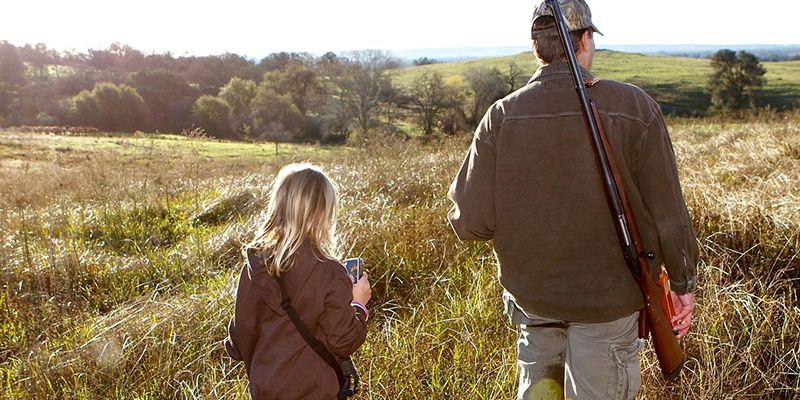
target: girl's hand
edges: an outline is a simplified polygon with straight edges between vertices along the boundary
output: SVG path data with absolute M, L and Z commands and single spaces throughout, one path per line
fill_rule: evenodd
M 361 303 L 363 305 L 367 304 L 371 297 L 371 289 L 367 273 L 363 271 L 361 277 L 358 281 L 353 287 L 352 291 L 353 295 L 353 301 Z

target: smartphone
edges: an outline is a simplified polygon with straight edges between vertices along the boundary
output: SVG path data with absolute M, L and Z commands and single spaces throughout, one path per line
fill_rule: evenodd
M 344 265 L 346 269 L 348 275 L 354 276 L 354 282 L 357 283 L 361 275 L 361 267 L 363 260 L 362 258 L 349 258 L 344 260 Z

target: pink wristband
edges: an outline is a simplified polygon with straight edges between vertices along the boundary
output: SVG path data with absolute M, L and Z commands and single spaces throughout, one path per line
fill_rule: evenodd
M 367 309 L 364 305 L 359 302 L 353 301 L 352 303 L 351 301 L 351 306 L 358 308 L 360 308 L 365 314 L 365 320 L 367 320 L 369 316 L 369 313 Z

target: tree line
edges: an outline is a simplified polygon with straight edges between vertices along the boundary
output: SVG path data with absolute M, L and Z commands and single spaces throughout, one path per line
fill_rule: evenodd
M 47 126 L 84 126 L 115 132 L 151 131 L 178 132 L 191 127 L 200 127 L 210 136 L 235 139 L 265 139 L 279 141 L 337 141 L 355 133 L 376 129 L 398 133 L 402 124 L 413 123 L 424 135 L 436 132 L 452 133 L 472 129 L 492 102 L 517 89 L 526 78 L 516 64 L 503 71 L 493 68 L 470 69 L 463 77 L 445 77 L 437 73 L 423 74 L 407 87 L 399 87 L 390 79 L 390 70 L 400 67 L 399 61 L 384 51 L 357 51 L 340 55 L 330 52 L 318 57 L 305 53 L 273 53 L 257 61 L 232 53 L 213 56 L 174 56 L 170 53 L 146 54 L 127 45 L 115 43 L 105 49 L 81 52 L 52 50 L 44 44 L 19 46 L 3 41 L 0 45 L 0 127 L 32 125 Z
M 21 126 L 77 126 L 115 132 L 154 131 L 173 133 L 199 128 L 211 136 L 234 139 L 263 139 L 277 141 L 341 141 L 354 134 L 372 130 L 399 134 L 410 125 L 423 134 L 471 131 L 492 103 L 520 87 L 528 77 L 513 61 L 502 69 L 483 67 L 470 68 L 463 75 L 443 76 L 437 73 L 424 73 L 402 88 L 391 80 L 391 70 L 401 67 L 399 61 L 384 51 L 357 51 L 339 55 L 329 52 L 317 57 L 306 53 L 273 53 L 257 61 L 235 54 L 175 57 L 171 54 L 145 54 L 127 45 L 115 43 L 104 49 L 81 52 L 52 50 L 44 44 L 18 46 L 0 40 L 0 127 Z M 711 59 L 712 71 L 705 90 L 711 97 L 711 112 L 733 112 L 756 107 L 756 90 L 765 84 L 764 69 L 756 56 L 743 51 L 720 50 Z M 431 64 L 436 60 L 426 59 L 413 60 L 416 65 Z

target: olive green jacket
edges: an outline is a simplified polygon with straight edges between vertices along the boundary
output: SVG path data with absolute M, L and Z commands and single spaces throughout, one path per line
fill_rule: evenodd
M 448 194 L 453 203 L 448 219 L 461 240 L 492 240 L 499 265 L 500 282 L 516 303 L 525 310 L 547 317 L 576 322 L 607 322 L 629 315 L 643 306 L 642 296 L 624 261 L 605 197 L 598 170 L 568 66 L 564 62 L 541 67 L 526 86 L 493 104 L 477 127 L 472 144 Z M 651 272 L 656 279 L 662 262 L 669 272 L 672 289 L 680 294 L 696 289 L 695 276 L 698 248 L 681 190 L 673 149 L 659 106 L 644 91 L 632 85 L 603 79 L 589 89 L 589 97 L 596 102 L 637 221 L 645 248 L 655 252 L 656 258 L 651 264 Z M 583 69 L 584 79 L 594 79 Z

